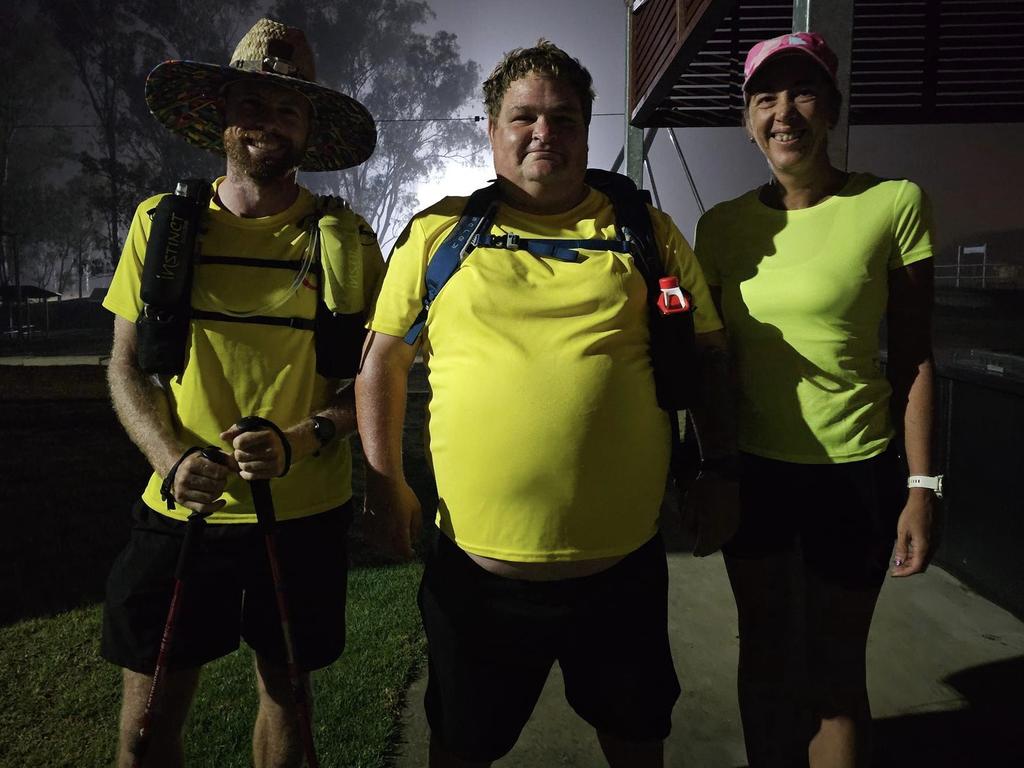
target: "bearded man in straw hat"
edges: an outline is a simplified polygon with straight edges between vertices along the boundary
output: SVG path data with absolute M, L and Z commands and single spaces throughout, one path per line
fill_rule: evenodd
M 257 529 L 251 481 L 270 481 L 280 570 L 286 581 L 291 633 L 302 689 L 308 688 L 307 672 L 334 662 L 344 645 L 347 568 L 346 536 L 351 517 L 351 455 L 347 438 L 355 429 L 353 397 L 341 379 L 354 375 L 365 315 L 384 272 L 376 237 L 364 220 L 340 203 L 329 207 L 296 182 L 296 170 L 329 171 L 357 166 L 372 154 L 377 136 L 372 116 L 356 100 L 316 84 L 312 51 L 301 31 L 263 18 L 243 37 L 227 66 L 171 60 L 155 68 L 146 82 L 146 100 L 156 119 L 191 143 L 226 155 L 226 172 L 195 205 L 202 215 L 200 247 L 184 292 L 184 306 L 160 307 L 158 286 L 146 277 L 150 240 L 179 244 L 181 216 L 170 214 L 170 232 L 159 233 L 163 195 L 146 200 L 138 208 L 104 306 L 117 316 L 108 376 L 113 403 L 123 426 L 155 470 L 134 509 L 131 539 L 111 570 L 105 607 L 102 648 L 104 657 L 125 669 L 118 766 L 129 766 L 144 743 L 146 766 L 182 766 L 182 730 L 203 664 L 235 650 L 241 636 L 254 651 L 260 704 L 252 744 L 257 768 L 301 764 L 300 717 L 286 663 L 287 653 L 263 536 Z M 187 517 L 206 516 L 205 536 L 192 559 L 166 656 L 160 654 Z M 161 329 L 184 316 L 182 342 L 168 342 Z M 151 688 L 159 694 L 157 713 L 140 739 Z M 166 347 L 183 362 L 177 370 L 163 361 Z M 176 268 L 189 259 L 176 255 L 161 267 Z M 246 416 L 260 417 L 255 427 L 238 424 Z M 159 657 L 162 683 L 151 686 Z

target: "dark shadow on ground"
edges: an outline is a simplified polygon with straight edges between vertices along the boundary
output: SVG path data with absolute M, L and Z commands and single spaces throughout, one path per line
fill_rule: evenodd
M 1019 691 L 1024 683 L 1024 657 L 1018 657 L 959 671 L 944 681 L 960 692 L 967 702 L 966 707 L 957 711 L 925 712 L 875 720 L 873 724 L 874 742 L 872 768 L 973 768 L 1024 765 L 1024 731 L 1021 727 Z
M 1024 681 L 1024 656 L 962 670 L 944 681 L 960 692 L 968 703 L 966 708 L 956 711 L 913 714 L 879 720 L 874 723 L 875 744 L 873 768 L 902 768 L 906 766 L 927 766 L 931 768 L 972 768 L 976 766 L 1001 766 L 1024 765 L 1024 732 L 1022 728 L 1020 694 Z

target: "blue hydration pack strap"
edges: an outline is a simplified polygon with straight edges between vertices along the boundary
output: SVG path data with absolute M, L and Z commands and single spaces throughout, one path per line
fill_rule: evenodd
M 428 264 L 425 279 L 426 293 L 422 308 L 404 338 L 405 343 L 414 344 L 422 331 L 430 307 L 440 291 L 474 249 L 478 247 L 526 250 L 535 256 L 574 262 L 578 260 L 577 250 L 582 249 L 632 253 L 648 287 L 649 300 L 652 306 L 659 295 L 658 280 L 663 274 L 644 196 L 629 179 L 612 172 L 589 168 L 586 175 L 586 183 L 607 195 L 614 205 L 618 240 L 588 239 L 584 240 L 523 238 L 513 233 L 492 236 L 489 231 L 497 204 L 498 192 L 496 183 L 472 193 L 457 226 L 439 247 Z
M 609 251 L 624 253 L 630 252 L 629 244 L 624 240 L 589 239 L 585 240 L 522 238 L 512 232 L 502 235 L 481 234 L 474 236 L 472 244 L 477 247 L 501 248 L 511 250 L 526 250 L 534 256 L 552 258 L 568 262 L 578 261 L 578 249 Z
M 419 336 L 425 323 L 430 306 L 441 290 L 475 246 L 474 235 L 488 230 L 496 209 L 497 193 L 496 183 L 475 191 L 470 197 L 462 215 L 454 230 L 438 248 L 428 265 L 425 277 L 426 293 L 421 310 L 404 338 L 405 343 L 413 345 Z

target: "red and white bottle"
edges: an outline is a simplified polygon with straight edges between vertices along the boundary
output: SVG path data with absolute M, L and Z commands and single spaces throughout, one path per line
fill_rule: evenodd
M 662 292 L 657 301 L 657 305 L 662 314 L 665 315 L 688 312 L 691 308 L 687 297 L 680 287 L 678 278 L 674 276 L 668 276 L 659 279 L 659 286 Z

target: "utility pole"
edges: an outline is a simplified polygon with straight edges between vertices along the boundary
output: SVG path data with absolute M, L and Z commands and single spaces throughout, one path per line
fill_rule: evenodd
M 22 313 L 21 309 L 22 301 L 22 289 L 20 277 L 20 267 L 17 241 L 18 233 L 0 229 L 0 237 L 4 237 L 9 238 L 8 242 L 12 244 L 9 251 L 12 255 L 15 286 L 15 304 L 12 312 L 9 312 L 9 327 L 11 330 L 20 329 L 22 324 Z
M 77 246 L 77 266 L 78 288 L 78 298 L 81 299 L 83 291 L 83 251 L 81 239 L 79 239 Z

